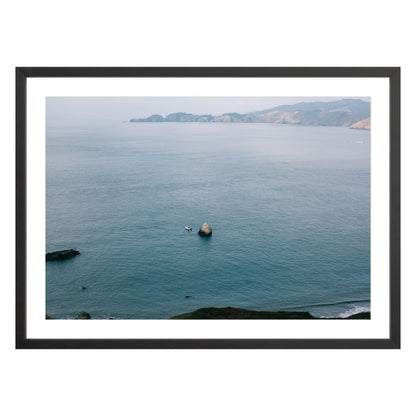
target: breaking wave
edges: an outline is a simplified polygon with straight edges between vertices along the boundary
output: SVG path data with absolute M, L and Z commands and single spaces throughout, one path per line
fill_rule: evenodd
M 370 312 L 371 310 L 371 308 L 367 306 L 358 306 L 358 305 L 354 307 L 353 308 L 346 311 L 337 315 L 337 317 L 342 318 L 348 318 L 348 317 L 359 313 L 366 312 Z

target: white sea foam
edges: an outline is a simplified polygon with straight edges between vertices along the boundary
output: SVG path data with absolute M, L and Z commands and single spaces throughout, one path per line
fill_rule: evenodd
M 358 305 L 338 315 L 337 317 L 342 318 L 347 318 L 353 315 L 364 312 L 370 312 L 371 308 L 368 306 L 358 306 Z

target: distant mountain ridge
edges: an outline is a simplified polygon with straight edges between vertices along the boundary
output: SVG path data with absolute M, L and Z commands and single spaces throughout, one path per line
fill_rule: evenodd
M 292 105 L 282 105 L 270 110 L 293 111 L 302 111 L 306 112 L 321 111 L 325 112 L 337 111 L 341 111 L 357 113 L 370 113 L 370 103 L 359 99 L 343 99 L 338 101 L 328 102 L 303 102 Z
M 244 114 L 234 113 L 226 113 L 221 115 L 215 116 L 209 114 L 201 115 L 196 115 L 189 113 L 179 112 L 170 114 L 165 117 L 156 114 L 146 118 L 133 118 L 129 122 L 196 122 L 249 123 L 266 123 L 287 124 L 311 126 L 339 126 L 359 128 L 369 129 L 370 121 L 371 103 L 358 99 L 343 99 L 338 101 L 326 102 L 303 102 L 292 105 L 282 105 L 269 109 Z

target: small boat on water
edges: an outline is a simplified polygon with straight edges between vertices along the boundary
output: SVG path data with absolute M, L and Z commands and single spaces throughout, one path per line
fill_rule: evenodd
M 186 226 L 185 229 L 189 231 L 192 230 L 192 227 L 188 226 Z

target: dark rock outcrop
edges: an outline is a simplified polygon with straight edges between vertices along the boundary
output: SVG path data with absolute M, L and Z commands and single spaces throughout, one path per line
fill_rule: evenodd
M 217 308 L 212 307 L 208 308 L 202 308 L 189 313 L 185 313 L 172 317 L 168 319 L 371 319 L 371 315 L 370 312 L 364 312 L 353 315 L 346 318 L 319 318 L 315 317 L 308 312 L 296 311 L 279 311 L 275 312 L 269 311 L 262 311 L 248 310 L 230 307 L 222 308 Z
M 307 312 L 293 312 L 281 311 L 277 312 L 248 310 L 230 307 L 222 308 L 215 308 L 202 308 L 192 312 L 179 315 L 173 317 L 170 319 L 314 319 L 314 317 Z
M 46 261 L 59 261 L 68 259 L 80 254 L 80 252 L 76 250 L 72 249 L 67 249 L 69 250 L 62 250 L 49 253 L 46 254 Z
M 212 230 L 210 226 L 206 223 L 204 223 L 201 227 L 198 232 L 199 235 L 204 237 L 208 237 L 212 235 Z
M 82 311 L 81 311 L 75 319 L 91 319 L 91 317 L 89 313 Z

